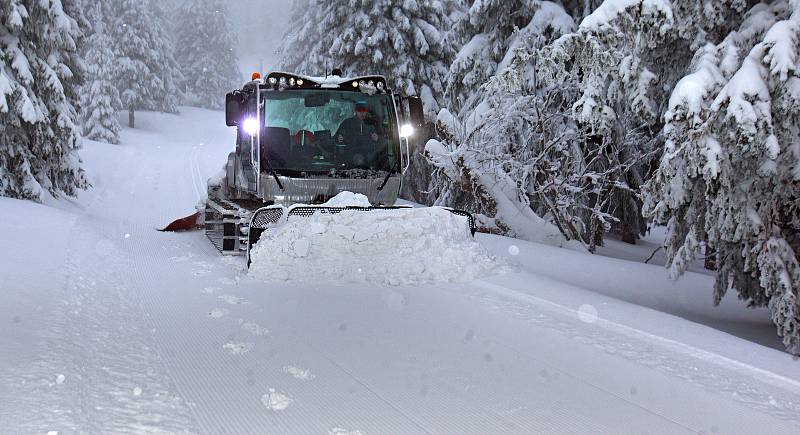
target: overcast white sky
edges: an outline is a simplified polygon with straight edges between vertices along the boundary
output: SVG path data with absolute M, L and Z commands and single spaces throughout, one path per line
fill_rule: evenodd
M 291 0 L 232 0 L 227 3 L 231 21 L 239 34 L 239 47 L 238 54 L 240 62 L 240 69 L 245 77 L 249 78 L 251 73 L 259 70 L 259 66 L 263 63 L 263 72 L 273 70 L 277 61 L 275 51 L 282 42 L 282 37 L 287 29 L 290 16 Z

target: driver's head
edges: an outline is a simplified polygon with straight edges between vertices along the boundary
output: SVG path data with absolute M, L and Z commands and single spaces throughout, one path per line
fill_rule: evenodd
M 358 117 L 363 120 L 369 110 L 369 107 L 366 101 L 361 100 L 356 102 L 355 108 L 355 112 Z

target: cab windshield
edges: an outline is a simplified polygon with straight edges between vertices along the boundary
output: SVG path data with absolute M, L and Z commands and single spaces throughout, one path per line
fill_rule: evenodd
M 306 90 L 264 92 L 264 128 L 261 133 L 262 157 L 270 166 L 262 164 L 262 168 L 270 167 L 279 173 L 288 174 L 300 172 L 334 172 L 342 170 L 396 171 L 399 142 L 391 95 L 369 95 L 353 92 Z

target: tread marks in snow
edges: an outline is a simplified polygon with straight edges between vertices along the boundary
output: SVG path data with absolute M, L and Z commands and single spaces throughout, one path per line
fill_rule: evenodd
M 75 223 L 71 231 L 65 270 L 64 285 L 59 295 L 63 300 L 63 307 L 50 317 L 55 327 L 46 329 L 41 338 L 45 351 L 34 363 L 11 376 L 12 394 L 22 399 L 17 405 L 17 423 L 27 421 L 31 431 L 54 429 L 69 432 L 98 432 L 102 431 L 136 433 L 148 427 L 158 427 L 168 432 L 183 433 L 196 427 L 187 403 L 174 393 L 171 382 L 148 333 L 142 329 L 142 313 L 126 282 L 124 270 L 128 265 L 118 245 L 107 239 L 98 240 L 97 227 L 103 223 L 84 218 Z

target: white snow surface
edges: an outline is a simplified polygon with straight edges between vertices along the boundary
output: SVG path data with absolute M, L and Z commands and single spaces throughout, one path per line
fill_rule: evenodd
M 187 214 L 205 193 L 205 180 L 215 173 L 233 147 L 234 130 L 225 128 L 223 114 L 183 107 L 181 116 L 137 112 L 137 130 L 123 129 L 119 147 L 88 141 L 80 154 L 93 188 L 73 200 L 49 200 L 43 205 L 0 197 L 0 326 L 0 427 L 3 433 L 183 433 L 221 434 L 594 433 L 646 433 L 800 434 L 800 363 L 782 351 L 767 309 L 747 310 L 731 291 L 718 308 L 712 305 L 713 276 L 691 270 L 678 282 L 669 281 L 662 266 L 642 263 L 663 238 L 663 230 L 634 247 L 609 240 L 601 256 L 498 236 L 477 234 L 475 243 L 515 268 L 504 275 L 492 270 L 471 279 L 400 286 L 377 284 L 254 280 L 246 276 L 244 258 L 222 258 L 202 232 L 167 234 L 154 229 Z M 438 262 L 423 251 L 411 253 L 425 265 Z
M 341 207 L 352 206 L 369 207 L 371 204 L 366 195 L 350 192 L 341 192 L 321 205 L 327 207 Z
M 262 281 L 286 281 L 344 283 L 365 283 L 389 285 L 411 285 L 428 282 L 460 282 L 503 271 L 507 269 L 471 237 L 467 220 L 444 209 L 434 207 L 366 212 L 346 211 L 333 215 L 317 214 L 310 218 L 294 220 L 265 232 L 252 250 L 249 277 Z M 330 200 L 331 204 L 350 205 L 362 195 L 345 192 Z
M 673 17 L 671 3 L 667 0 L 605 0 L 589 15 L 583 19 L 579 27 L 583 31 L 599 31 L 613 21 L 628 8 L 635 7 L 641 7 L 641 11 L 642 15 L 662 15 L 668 23 L 672 22 Z
M 282 411 L 288 408 L 291 404 L 293 400 L 285 394 L 278 392 L 271 388 L 268 393 L 262 396 L 262 402 L 267 409 L 271 411 Z

